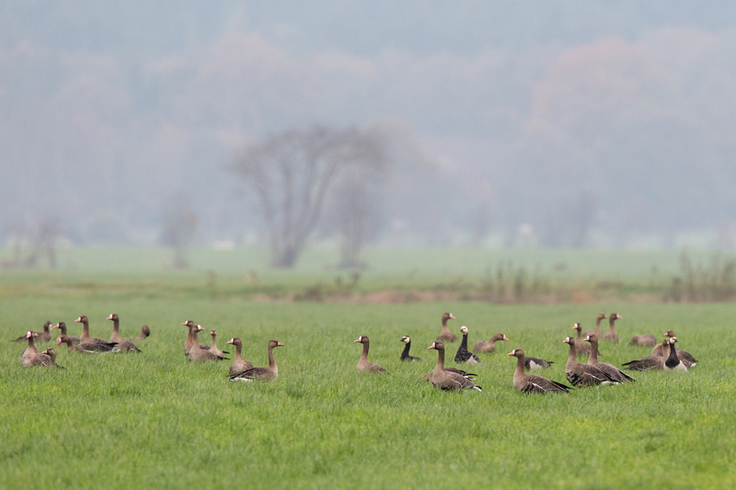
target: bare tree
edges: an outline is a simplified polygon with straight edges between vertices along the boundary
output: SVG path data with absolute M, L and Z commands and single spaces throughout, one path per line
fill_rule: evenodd
M 186 269 L 189 265 L 186 255 L 187 250 L 195 240 L 198 223 L 198 216 L 186 206 L 181 199 L 172 199 L 168 206 L 165 204 L 164 217 L 164 225 L 162 230 L 162 234 L 160 239 L 161 243 L 172 248 L 174 253 L 174 258 L 173 267 L 179 269 Z
M 304 130 L 292 129 L 270 137 L 264 143 L 248 148 L 232 167 L 233 171 L 253 189 L 268 230 L 272 267 L 292 267 L 303 250 L 320 217 L 325 197 L 335 178 L 343 169 L 351 165 L 375 165 L 383 160 L 382 139 L 378 133 L 367 130 L 352 129 L 336 130 L 320 126 L 315 126 Z

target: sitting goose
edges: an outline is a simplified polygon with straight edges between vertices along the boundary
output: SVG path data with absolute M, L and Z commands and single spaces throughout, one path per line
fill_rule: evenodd
M 495 353 L 496 349 L 495 343 L 498 341 L 510 341 L 505 335 L 501 333 L 497 333 L 488 341 L 481 341 L 474 344 L 472 351 L 478 353 Z
M 88 319 L 86 315 L 83 315 L 74 321 L 83 324 L 83 331 L 80 337 L 80 343 L 92 343 L 105 344 L 108 342 L 103 339 L 90 337 L 89 332 L 89 323 Z
M 67 332 L 67 328 L 65 322 L 59 322 L 52 328 L 56 329 L 60 329 L 60 333 L 59 338 L 63 336 L 67 336 Z M 68 337 L 72 340 L 73 344 L 78 345 L 80 343 L 80 339 L 77 337 L 72 336 L 68 336 Z M 57 340 L 58 341 L 58 337 Z M 57 343 L 58 346 L 58 342 Z
M 252 367 L 241 372 L 230 375 L 230 381 L 251 381 L 255 379 L 260 379 L 266 381 L 275 380 L 278 376 L 278 368 L 275 361 L 273 350 L 276 347 L 285 345 L 275 340 L 270 340 L 268 344 L 268 353 L 269 365 L 265 367 Z
M 690 353 L 677 348 L 676 347 L 676 352 L 680 360 L 689 368 L 693 366 L 697 365 L 697 361 Z M 669 344 L 667 344 L 664 348 L 662 344 L 658 344 L 660 345 L 655 346 L 652 352 L 653 355 L 662 355 L 666 358 L 668 354 Z M 662 335 L 667 338 L 671 338 L 675 336 L 674 332 L 671 330 L 669 330 Z
M 677 342 L 677 338 L 673 336 L 669 338 L 670 347 L 669 348 L 669 354 L 664 364 L 664 371 L 682 371 L 687 372 L 688 368 L 684 362 L 678 358 L 677 348 L 675 348 L 675 343 Z
M 43 326 L 41 331 L 36 331 L 30 330 L 34 335 L 34 342 L 39 343 L 45 343 L 50 341 L 51 337 L 50 328 L 53 324 L 49 321 L 46 321 Z M 27 334 L 25 334 L 13 340 L 13 342 L 27 341 Z
M 252 363 L 242 358 L 242 343 L 241 339 L 237 338 L 231 338 L 227 343 L 235 346 L 236 350 L 236 354 L 234 359 L 230 367 L 229 371 L 229 375 L 231 376 L 236 374 L 247 370 L 253 367 Z
M 217 355 L 226 359 L 228 359 L 224 357 L 225 354 L 229 354 L 229 352 L 225 351 L 221 351 L 216 345 L 216 336 L 217 334 L 215 329 L 210 330 L 210 334 L 212 338 L 212 342 L 211 346 L 210 351 Z
M 60 336 L 56 342 L 57 346 L 63 343 L 67 345 L 69 352 L 74 351 L 86 353 L 105 352 L 110 352 L 118 344 L 109 342 L 102 343 L 88 342 L 81 341 L 78 345 L 75 345 L 70 337 L 66 336 Z
M 37 347 L 35 345 L 34 338 L 38 336 L 38 332 L 36 332 L 29 330 L 25 336 L 27 343 L 27 347 L 22 351 L 20 355 L 23 367 L 29 367 L 33 365 L 37 362 L 36 356 L 40 354 Z
M 515 349 L 507 355 L 517 357 L 517 366 L 514 372 L 513 379 L 513 384 L 514 388 L 523 393 L 567 392 L 572 388 L 562 384 L 537 375 L 529 375 L 525 373 L 526 362 L 524 353 L 522 349 Z
M 357 365 L 357 370 L 360 371 L 388 373 L 385 369 L 379 365 L 369 362 L 367 359 L 370 344 L 368 336 L 361 336 L 353 342 L 357 343 L 361 343 L 363 346 L 362 354 Z
M 467 350 L 468 336 L 468 328 L 465 326 L 461 326 L 460 330 L 462 334 L 462 340 L 461 344 L 458 349 L 454 359 L 455 362 L 458 363 L 466 362 L 470 364 L 480 364 L 480 360 L 477 355 L 472 353 Z
M 444 344 L 440 341 L 436 341 L 427 348 L 438 350 L 438 360 L 434 369 L 430 374 L 429 380 L 436 388 L 448 391 L 454 390 L 473 389 L 482 392 L 482 388 L 474 383 L 469 379 L 456 373 L 447 371 L 444 367 L 444 357 L 445 351 Z
M 148 337 L 150 336 L 150 329 L 148 325 L 144 325 L 141 327 L 141 331 L 140 334 L 133 340 L 144 340 Z
M 622 316 L 616 313 L 611 313 L 609 316 L 609 331 L 602 334 L 602 340 L 618 344 L 619 343 L 619 339 L 616 332 L 615 325 L 615 321 L 622 318 Z
M 575 342 L 575 347 L 576 355 L 581 356 L 589 356 L 591 352 L 591 345 L 583 342 L 584 337 L 581 335 L 582 328 L 580 323 L 574 323 L 572 329 L 576 330 L 577 334 L 574 340 Z
M 187 338 L 185 342 L 185 356 L 189 356 L 191 350 L 194 343 L 194 338 L 196 330 L 196 324 L 191 320 L 187 320 L 180 325 L 185 326 L 189 329 L 188 332 Z M 198 343 L 200 349 L 209 350 L 211 346 L 207 345 L 203 345 Z
M 134 352 L 139 353 L 141 352 L 134 344 L 130 339 L 125 338 L 121 338 L 119 334 L 119 318 L 117 314 L 112 314 L 106 319 L 113 321 L 113 331 L 111 335 L 110 342 L 114 342 L 118 344 L 116 346 L 113 350 L 117 352 Z
M 546 369 L 550 367 L 553 362 L 545 360 L 540 358 L 528 356 L 524 356 L 525 368 L 526 370 L 531 371 L 542 369 Z
M 624 368 L 630 370 L 635 370 L 639 371 L 646 370 L 664 370 L 665 357 L 661 354 L 653 354 L 653 355 L 643 358 L 630 361 L 623 364 Z M 661 345 L 663 349 L 669 349 L 669 340 L 665 339 Z M 665 352 L 669 353 L 668 350 Z
M 567 379 L 574 386 L 590 386 L 604 384 L 612 384 L 619 383 L 604 371 L 595 366 L 579 363 L 576 357 L 576 341 L 571 337 L 566 337 L 563 343 L 569 344 L 569 356 L 566 364 L 565 373 Z
M 602 320 L 606 318 L 606 315 L 603 313 L 599 313 L 596 318 L 596 325 L 594 330 L 592 331 L 587 331 L 582 333 L 583 338 L 588 335 L 596 335 L 599 339 L 601 336 L 601 329 L 600 324 Z
M 656 346 L 657 342 L 655 336 L 651 334 L 643 334 L 641 335 L 634 335 L 631 340 L 629 344 L 631 346 L 649 346 L 651 347 Z
M 201 348 L 198 339 L 198 332 L 205 330 L 201 325 L 189 326 L 192 339 L 192 346 L 189 353 L 188 358 L 189 361 L 199 362 L 210 361 L 216 361 L 223 360 L 224 356 L 219 355 L 209 349 L 205 349 Z
M 447 323 L 448 319 L 455 319 L 455 317 L 450 313 L 447 312 L 442 315 L 442 328 L 441 332 L 438 336 L 437 339 L 444 342 L 453 342 L 457 340 L 457 335 L 449 331 Z
M 59 365 L 55 363 L 56 357 L 56 352 L 54 348 L 48 348 L 43 351 L 42 352 L 41 354 L 45 355 L 49 358 L 48 363 L 43 365 L 64 369 L 66 369 L 64 367 Z
M 621 382 L 634 381 L 636 380 L 616 367 L 610 364 L 600 362 L 598 359 L 598 342 L 597 337 L 593 334 L 585 337 L 584 341 L 590 343 L 591 347 L 591 353 L 588 361 L 588 365 L 593 365 L 604 371 L 615 380 Z
M 409 354 L 411 343 L 411 338 L 408 336 L 402 336 L 401 342 L 405 343 L 405 347 L 401 355 L 400 360 L 403 361 L 423 361 L 423 359 L 419 357 L 412 356 Z

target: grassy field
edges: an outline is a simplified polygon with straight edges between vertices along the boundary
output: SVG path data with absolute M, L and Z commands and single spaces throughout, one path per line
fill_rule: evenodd
M 151 326 L 152 337 L 138 344 L 143 354 L 77 356 L 60 349 L 58 360 L 65 370 L 22 369 L 17 355 L 23 346 L 3 341 L 0 348 L 0 487 L 221 488 L 227 486 L 266 488 L 452 488 L 467 486 L 504 488 L 733 488 L 736 484 L 736 366 L 733 304 L 688 304 L 496 305 L 476 302 L 388 304 L 289 302 L 251 302 L 236 296 L 213 297 L 195 288 L 186 296 L 156 293 L 156 277 L 137 290 L 45 291 L 43 286 L 66 278 L 5 275 L 0 303 L 1 338 L 11 339 L 48 320 L 67 322 L 73 335 L 81 329 L 72 321 L 83 313 L 89 316 L 93 335 L 108 337 L 112 324 L 103 320 L 112 312 L 120 314 L 122 336 L 134 336 L 144 322 Z M 515 347 L 556 362 L 545 375 L 563 381 L 567 346 L 561 343 L 575 321 L 590 329 L 598 311 L 621 313 L 618 329 L 623 344 L 602 346 L 606 361 L 616 364 L 647 355 L 650 349 L 625 345 L 631 334 L 674 330 L 680 340 L 678 346 L 693 353 L 701 363 L 689 373 L 636 372 L 636 382 L 625 386 L 578 389 L 567 395 L 523 396 L 511 387 L 515 360 L 504 355 Z M 512 340 L 475 370 L 484 392 L 443 393 L 418 380 L 435 365 L 436 353 L 425 349 L 440 330 L 440 314 L 450 310 L 458 317 L 450 327 L 469 326 L 471 343 L 501 331 Z M 272 383 L 230 383 L 226 377 L 228 363 L 190 365 L 182 355 L 186 329 L 178 324 L 189 318 L 219 332 L 219 346 L 234 335 L 243 338 L 245 356 L 259 366 L 266 363 L 266 342 L 273 337 L 286 345 L 276 350 L 280 378 Z M 356 373 L 360 347 L 352 342 L 361 334 L 371 336 L 370 359 L 391 371 L 385 376 Z M 412 335 L 412 354 L 426 358 L 424 363 L 401 364 L 401 335 Z M 93 274 L 84 279 L 92 286 L 121 279 Z M 190 281 L 191 276 L 171 274 L 165 281 Z

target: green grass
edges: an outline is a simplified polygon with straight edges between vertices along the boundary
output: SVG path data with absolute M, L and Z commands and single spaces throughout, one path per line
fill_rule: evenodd
M 112 311 L 120 314 L 122 335 L 135 335 L 143 322 L 151 325 L 152 337 L 140 344 L 142 355 L 73 355 L 60 348 L 58 361 L 66 370 L 21 369 L 18 344 L 0 343 L 0 487 L 64 487 L 163 488 L 239 486 L 261 488 L 484 488 L 727 488 L 736 486 L 735 335 L 732 304 L 491 305 L 480 303 L 432 303 L 396 305 L 360 305 L 341 303 L 254 303 L 237 298 L 151 297 L 141 294 L 56 295 L 48 294 L 6 296 L 0 301 L 1 337 L 13 338 L 47 320 L 67 322 L 73 335 L 80 332 L 74 318 L 87 313 L 93 335 L 108 336 L 112 325 L 104 320 Z M 511 387 L 515 360 L 504 355 L 515 347 L 556 362 L 544 375 L 563 381 L 567 346 L 561 343 L 575 321 L 590 329 L 598 311 L 619 311 L 621 345 L 601 345 L 605 360 L 616 364 L 647 355 L 650 349 L 625 345 L 631 334 L 674 330 L 680 340 L 678 346 L 693 353 L 701 363 L 689 373 L 636 373 L 637 382 L 624 386 L 579 389 L 567 395 L 523 396 Z M 441 312 L 450 310 L 458 317 L 450 327 L 469 326 L 471 343 L 503 331 L 511 340 L 475 370 L 484 392 L 443 393 L 418 380 L 435 365 L 436 353 L 426 349 L 438 331 Z M 230 383 L 225 376 L 229 364 L 187 364 L 182 353 L 186 330 L 178 324 L 189 318 L 218 331 L 220 347 L 232 336 L 242 337 L 246 357 L 258 365 L 266 364 L 266 342 L 273 337 L 286 345 L 275 352 L 281 376 L 273 383 Z M 387 376 L 360 374 L 355 369 L 361 348 L 352 341 L 360 335 L 371 336 L 370 359 L 391 371 Z M 413 336 L 412 354 L 426 358 L 424 363 L 403 364 L 398 360 L 404 333 Z M 456 344 L 447 349 L 451 358 Z

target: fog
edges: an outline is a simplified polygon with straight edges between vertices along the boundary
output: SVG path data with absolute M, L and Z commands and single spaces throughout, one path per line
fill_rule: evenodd
M 733 2 L 607 1 L 425 1 L 119 2 L 99 0 L 42 3 L 8 0 L 0 2 L 0 244 L 37 233 L 50 222 L 66 244 L 145 245 L 168 243 L 173 214 L 191 215 L 193 243 L 267 244 L 263 214 L 250 185 L 231 168 L 244 152 L 285 131 L 304 131 L 314 127 L 379 131 L 390 140 L 389 160 L 370 193 L 370 244 L 395 246 L 594 247 L 607 248 L 732 247 L 736 220 L 736 8 Z M 339 228 L 333 222 L 336 195 L 328 194 L 320 223 L 309 236 L 312 243 L 339 241 Z

